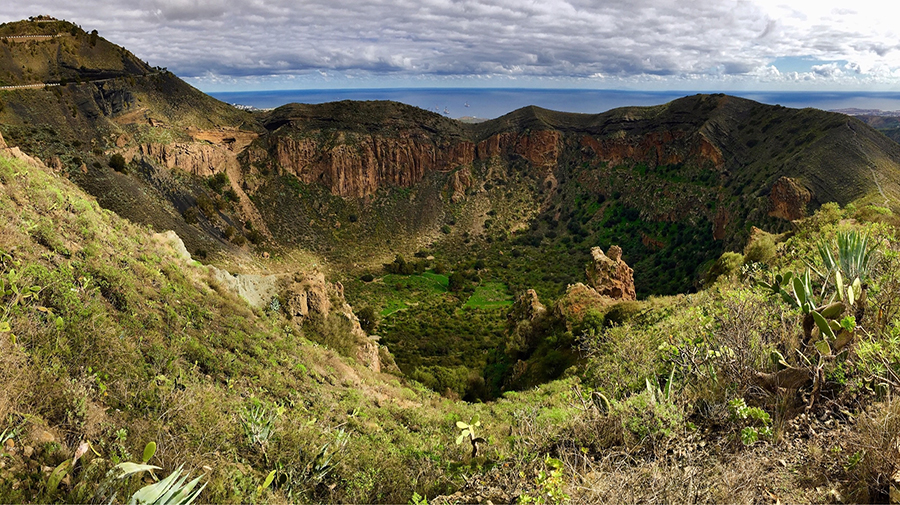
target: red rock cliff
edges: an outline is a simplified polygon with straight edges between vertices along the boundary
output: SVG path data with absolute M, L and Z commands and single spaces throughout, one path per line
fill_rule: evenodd
M 341 133 L 331 146 L 324 146 L 314 138 L 296 139 L 288 137 L 279 137 L 274 146 L 275 161 L 284 169 L 306 183 L 320 183 L 326 185 L 333 194 L 345 197 L 359 197 L 372 194 L 383 185 L 409 187 L 422 180 L 428 171 L 448 171 L 460 166 L 470 164 L 474 158 L 474 145 L 470 142 L 463 141 L 456 144 L 438 145 L 426 139 L 408 137 L 394 138 L 371 136 L 349 138 Z
M 581 145 L 587 155 L 614 165 L 630 162 L 646 163 L 650 168 L 658 165 L 672 165 L 689 161 L 701 163 L 710 162 L 719 170 L 724 166 L 724 158 L 720 150 L 701 134 L 687 136 L 683 131 L 664 131 L 662 132 L 651 132 L 641 136 L 624 136 L 612 138 L 597 139 L 589 135 L 582 136 Z
M 477 144 L 464 140 L 453 143 L 436 143 L 428 138 L 410 135 L 398 137 L 339 135 L 332 141 L 323 142 L 315 138 L 294 138 L 287 136 L 279 137 L 272 147 L 274 160 L 286 171 L 293 174 L 306 183 L 318 183 L 326 185 L 333 194 L 345 197 L 359 197 L 371 195 L 384 185 L 408 187 L 420 182 L 429 171 L 447 172 L 471 164 L 474 160 L 514 154 L 523 157 L 542 170 L 549 171 L 555 168 L 559 152 L 560 134 L 555 131 L 539 131 L 528 134 L 506 133 L 495 135 Z

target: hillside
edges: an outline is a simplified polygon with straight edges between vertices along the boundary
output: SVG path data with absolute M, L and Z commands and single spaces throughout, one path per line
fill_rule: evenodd
M 894 492 L 896 403 L 886 399 L 897 384 L 896 338 L 891 337 L 898 307 L 895 228 L 851 219 L 885 220 L 891 213 L 883 209 L 842 210 L 831 203 L 807 220 L 762 263 L 748 259 L 749 278 L 727 269 L 714 287 L 702 293 L 647 302 L 618 324 L 608 324 L 616 305 L 596 306 L 598 316 L 577 336 L 586 356 L 566 379 L 489 402 L 469 404 L 442 398 L 408 379 L 376 372 L 337 352 L 353 340 L 344 323 L 288 317 L 278 308 L 252 309 L 217 280 L 213 270 L 179 256 L 171 240 L 110 213 L 59 174 L 9 148 L 0 153 L 0 303 L 0 374 L 5 386 L 0 393 L 0 499 L 6 502 L 94 502 L 129 495 L 153 479 L 118 479 L 107 472 L 122 462 L 148 461 L 160 468 L 157 478 L 183 467 L 204 484 L 199 499 L 204 502 L 315 502 L 398 503 L 427 497 L 430 503 L 521 501 L 542 496 L 549 503 L 593 503 L 609 500 L 755 502 L 765 495 L 776 501 L 805 502 L 839 501 L 880 502 Z M 862 274 L 874 288 L 842 326 L 854 335 L 848 354 L 822 355 L 818 369 L 801 358 L 819 352 L 802 343 L 801 313 L 755 282 L 817 262 L 815 247 L 849 231 L 865 232 L 876 252 Z M 766 378 L 784 366 L 794 375 L 792 388 L 766 392 Z
M 566 297 L 568 286 L 582 281 L 592 247 L 621 246 L 624 261 L 633 268 L 637 298 L 695 292 L 707 286 L 710 269 L 724 251 L 742 251 L 754 226 L 776 234 L 793 228 L 791 221 L 808 215 L 825 202 L 897 207 L 900 146 L 845 114 L 771 106 L 723 95 L 695 95 L 654 107 L 628 107 L 594 115 L 561 113 L 530 106 L 493 120 L 467 125 L 418 108 L 390 102 L 342 102 L 318 105 L 290 104 L 268 112 L 249 113 L 210 98 L 163 69 L 151 69 L 124 50 L 67 22 L 3 24 L 3 34 L 48 37 L 7 43 L 11 66 L 27 68 L 39 54 L 49 62 L 38 79 L 63 79 L 70 68 L 86 69 L 60 87 L 0 91 L 0 131 L 12 144 L 52 166 L 96 198 L 101 205 L 134 222 L 176 232 L 194 257 L 234 273 L 264 275 L 317 266 L 331 282 L 340 282 L 352 307 L 371 315 L 369 331 L 381 335 L 403 372 L 440 392 L 470 399 L 492 399 L 508 388 L 520 388 L 557 377 L 577 361 L 572 326 L 546 328 L 543 337 L 555 343 L 551 353 L 539 346 L 516 350 L 503 344 L 508 310 L 518 296 L 530 289 L 548 306 Z M 534 372 L 522 376 L 515 368 L 535 360 Z

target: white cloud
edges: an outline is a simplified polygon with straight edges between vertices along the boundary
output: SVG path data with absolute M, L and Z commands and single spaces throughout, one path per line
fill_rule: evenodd
M 872 0 L 859 0 L 848 6 L 844 0 L 822 0 L 788 4 L 781 0 L 714 0 L 677 4 L 668 0 L 546 0 L 538 3 L 513 0 L 237 0 L 37 0 L 25 5 L 20 1 L 0 4 L 0 18 L 15 20 L 42 13 L 66 18 L 131 50 L 152 65 L 165 66 L 196 83 L 240 82 L 253 76 L 343 76 L 358 79 L 450 79 L 467 78 L 568 79 L 611 84 L 652 82 L 659 83 L 807 82 L 812 80 L 844 86 L 848 83 L 897 82 L 900 65 L 900 38 L 893 24 L 900 6 Z M 794 74 L 780 71 L 772 63 L 783 57 L 806 57 L 823 63 Z

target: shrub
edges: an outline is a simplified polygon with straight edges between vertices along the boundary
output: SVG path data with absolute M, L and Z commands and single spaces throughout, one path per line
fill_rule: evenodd
M 215 204 L 206 194 L 201 194 L 197 199 L 197 204 L 199 208 L 208 218 L 212 219 L 217 213 L 217 209 Z
M 610 408 L 610 416 L 618 420 L 624 430 L 624 439 L 627 445 L 648 449 L 655 453 L 664 447 L 667 441 L 675 436 L 684 427 L 684 418 L 682 412 L 675 403 L 656 398 L 654 392 L 648 388 L 643 391 L 633 395 L 622 401 L 613 402 Z
M 744 257 L 742 254 L 728 251 L 722 254 L 718 260 L 717 259 L 707 274 L 706 279 L 707 285 L 711 285 L 716 282 L 719 278 L 734 278 L 740 271 L 741 266 L 744 262 Z
M 199 211 L 197 207 L 190 207 L 184 211 L 182 215 L 184 219 L 187 224 L 194 224 L 198 223 Z
M 117 153 L 111 156 L 109 160 L 109 166 L 118 172 L 126 173 L 126 162 L 124 158 L 121 154 Z
M 357 317 L 359 320 L 361 328 L 368 334 L 372 334 L 376 331 L 377 325 L 377 315 L 375 310 L 370 306 L 365 306 L 356 313 Z
M 890 488 L 894 482 L 894 475 L 900 465 L 900 453 L 897 448 L 897 433 L 900 433 L 900 401 L 892 400 L 877 405 L 869 412 L 859 418 L 856 429 L 850 436 L 847 450 L 843 455 L 844 461 L 841 462 L 855 483 L 861 496 L 855 501 L 874 503 L 886 503 L 881 501 L 891 495 Z
M 238 202 L 239 201 L 239 197 L 235 190 L 234 190 L 230 188 L 223 193 L 226 200 L 234 202 Z
M 760 236 L 748 244 L 744 251 L 744 262 L 749 263 L 756 262 L 767 263 L 775 257 L 776 251 L 776 246 L 773 235 L 765 234 Z
M 222 191 L 225 187 L 230 185 L 230 181 L 226 173 L 221 172 L 215 174 L 207 179 L 207 184 L 211 189 L 217 193 L 222 193 Z
M 251 243 L 255 245 L 259 245 L 263 240 L 263 235 L 259 231 L 255 229 L 251 229 L 247 234 L 247 238 Z

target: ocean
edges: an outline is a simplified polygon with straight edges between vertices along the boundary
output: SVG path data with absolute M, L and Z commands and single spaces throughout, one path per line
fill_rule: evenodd
M 677 91 L 646 91 L 565 89 L 435 88 L 393 88 L 387 89 L 289 90 L 232 92 L 211 92 L 211 96 L 228 103 L 263 108 L 273 108 L 290 103 L 321 103 L 344 100 L 393 100 L 436 112 L 453 118 L 468 117 L 492 119 L 528 105 L 534 105 L 557 111 L 581 113 L 600 113 L 617 107 L 658 105 L 697 92 Z M 812 107 L 827 110 L 852 108 L 891 111 L 900 110 L 900 92 L 732 92 L 727 93 L 764 103 L 794 108 Z

